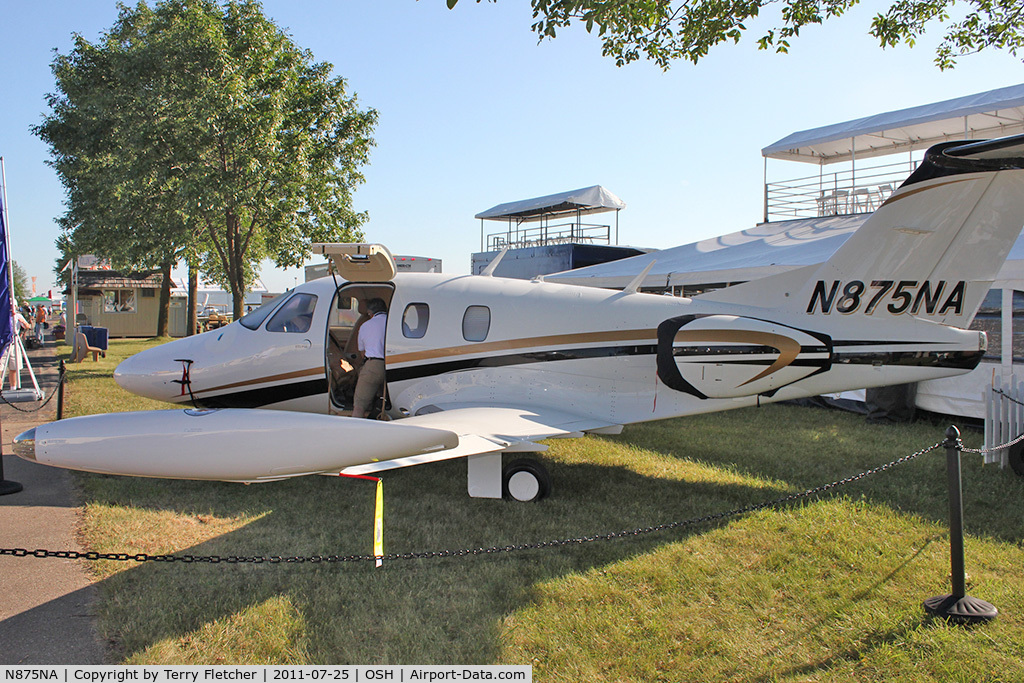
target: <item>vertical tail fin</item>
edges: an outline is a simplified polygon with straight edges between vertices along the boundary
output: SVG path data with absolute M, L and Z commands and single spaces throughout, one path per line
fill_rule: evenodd
M 780 309 L 811 315 L 909 315 L 965 328 L 991 285 L 1024 225 L 1024 135 L 982 142 L 941 144 L 928 150 L 921 165 L 827 262 L 711 293 L 701 299 Z

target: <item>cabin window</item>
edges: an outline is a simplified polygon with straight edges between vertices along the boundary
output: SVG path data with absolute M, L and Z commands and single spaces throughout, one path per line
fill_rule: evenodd
M 135 289 L 121 289 L 119 290 L 107 290 L 103 291 L 103 304 L 105 313 L 135 312 L 136 308 Z
M 463 319 L 463 335 L 465 340 L 470 341 L 484 341 L 489 331 L 490 319 L 490 311 L 488 307 L 484 306 L 471 306 L 466 309 Z
M 424 303 L 412 303 L 407 306 L 403 315 L 402 328 L 404 336 L 408 338 L 420 338 L 424 337 L 427 327 L 429 319 L 429 306 Z
M 309 294 L 297 294 L 284 303 L 271 319 L 266 328 L 270 332 L 304 333 L 310 330 L 314 310 L 316 305 L 317 296 Z

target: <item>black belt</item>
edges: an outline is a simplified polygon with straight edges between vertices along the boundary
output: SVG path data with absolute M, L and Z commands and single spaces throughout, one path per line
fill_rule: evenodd
M 375 360 L 384 361 L 384 359 L 383 358 L 371 357 L 367 357 L 366 359 L 367 361 L 371 360 Z

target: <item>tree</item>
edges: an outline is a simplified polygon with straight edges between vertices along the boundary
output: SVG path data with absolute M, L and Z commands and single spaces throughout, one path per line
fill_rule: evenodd
M 18 302 L 20 306 L 30 295 L 28 277 L 25 270 L 15 261 L 11 262 L 14 290 L 14 297 Z
M 116 24 L 94 45 L 78 35 L 71 53 L 56 56 L 53 67 L 59 93 L 48 97 L 52 112 L 34 131 L 52 146 L 53 162 L 68 191 L 68 210 L 62 221 L 74 244 L 104 246 L 113 263 L 168 268 L 187 252 L 206 264 L 233 295 L 235 317 L 242 315 L 245 292 L 260 259 L 271 258 L 280 267 L 300 265 L 309 255 L 309 242 L 358 240 L 366 215 L 352 210 L 352 191 L 363 179 L 359 169 L 368 159 L 377 112 L 358 109 L 356 96 L 347 95 L 344 79 L 331 76 L 332 65 L 317 62 L 263 15 L 257 2 L 250 0 L 220 4 L 213 0 L 165 0 L 151 9 L 143 1 L 131 9 L 122 5 Z
M 531 0 L 535 22 L 531 28 L 543 39 L 556 37 L 557 32 L 575 23 L 583 23 L 589 33 L 596 29 L 601 38 L 603 54 L 614 58 L 620 66 L 645 56 L 666 70 L 676 59 L 685 59 L 695 63 L 705 56 L 711 47 L 726 41 L 738 42 L 746 28 L 745 23 L 759 16 L 761 9 L 777 2 L 780 14 L 777 26 L 767 31 L 758 41 L 760 48 L 786 52 L 803 27 L 841 16 L 860 0 L 642 0 Z M 935 61 L 940 69 L 953 68 L 957 58 L 991 48 L 1008 50 L 1014 57 L 1024 45 L 1024 4 L 1018 0 L 895 0 L 888 10 L 873 17 L 869 33 L 877 39 L 882 47 L 891 47 L 903 43 L 913 46 L 930 24 L 946 24 L 946 36 L 937 49 Z M 961 19 L 949 23 L 956 7 L 961 8 Z M 450 10 L 459 0 L 446 0 Z

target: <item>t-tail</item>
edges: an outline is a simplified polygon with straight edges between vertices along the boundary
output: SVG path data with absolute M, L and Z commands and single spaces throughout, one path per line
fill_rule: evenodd
M 714 292 L 700 299 L 775 309 L 780 312 L 808 316 L 894 318 L 906 316 L 966 329 L 990 287 L 1024 225 L 1024 134 L 981 142 L 951 142 L 930 147 L 921 165 L 827 262 Z

